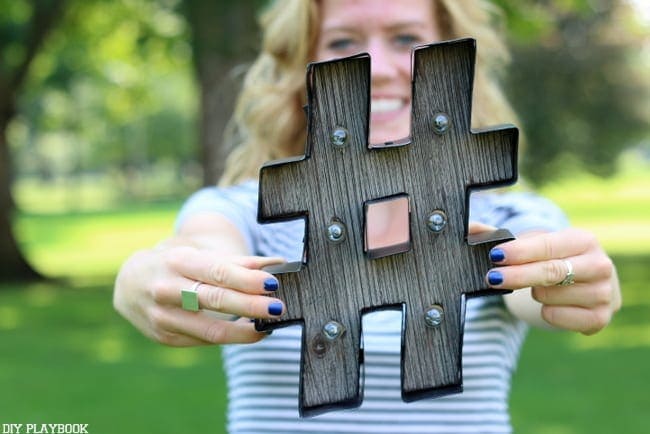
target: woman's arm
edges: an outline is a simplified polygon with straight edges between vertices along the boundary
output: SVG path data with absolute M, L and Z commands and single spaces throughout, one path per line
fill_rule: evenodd
M 172 346 L 183 346 L 213 344 L 254 342 L 260 340 L 265 334 L 256 332 L 249 318 L 267 318 L 279 315 L 285 308 L 280 300 L 266 296 L 277 289 L 278 282 L 272 275 L 261 270 L 264 266 L 281 262 L 282 258 L 267 258 L 249 255 L 244 238 L 238 228 L 226 218 L 217 213 L 200 213 L 186 219 L 177 231 L 177 235 L 151 249 L 135 252 L 121 267 L 114 287 L 114 305 L 116 310 L 144 334 L 154 340 Z M 181 307 L 181 290 L 190 288 L 197 281 L 203 282 L 198 289 L 200 311 L 196 312 L 185 310 Z

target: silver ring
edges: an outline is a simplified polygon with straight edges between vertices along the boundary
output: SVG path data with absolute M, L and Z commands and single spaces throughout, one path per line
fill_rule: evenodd
M 196 281 L 190 289 L 181 289 L 181 294 L 182 308 L 189 311 L 195 311 L 195 312 L 199 310 L 199 306 L 198 289 L 202 282 Z
M 574 284 L 574 281 L 575 275 L 573 271 L 573 267 L 571 262 L 566 259 L 561 260 L 564 262 L 567 268 L 567 272 L 563 280 L 556 285 L 561 286 L 568 286 Z

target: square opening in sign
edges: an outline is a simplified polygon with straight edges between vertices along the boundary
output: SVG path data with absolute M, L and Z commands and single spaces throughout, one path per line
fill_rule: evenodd
M 368 256 L 373 259 L 406 252 L 410 250 L 411 246 L 410 221 L 410 209 L 409 198 L 407 194 L 400 194 L 364 202 L 364 250 Z

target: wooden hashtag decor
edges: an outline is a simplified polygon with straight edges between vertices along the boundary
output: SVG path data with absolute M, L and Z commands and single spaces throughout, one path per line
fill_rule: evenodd
M 364 358 L 360 349 L 362 313 L 380 309 L 396 309 L 403 312 L 402 349 L 402 397 L 406 401 L 462 391 L 461 351 L 466 297 L 491 294 L 482 279 L 490 267 L 488 249 L 512 236 L 504 229 L 478 237 L 467 235 L 470 190 L 507 185 L 516 182 L 518 129 L 510 125 L 480 130 L 471 130 L 471 107 L 476 46 L 473 38 L 422 46 L 414 50 L 411 136 L 407 140 L 374 146 L 368 144 L 370 97 L 370 58 L 367 54 L 309 65 L 307 75 L 308 105 L 308 136 L 305 156 L 267 163 L 260 171 L 258 221 L 264 223 L 304 218 L 306 228 L 303 261 L 273 268 L 281 284 L 277 296 L 286 302 L 286 312 L 278 319 L 256 321 L 256 328 L 261 331 L 298 323 L 303 325 L 299 409 L 303 417 L 334 409 L 361 405 L 362 385 L 360 366 Z

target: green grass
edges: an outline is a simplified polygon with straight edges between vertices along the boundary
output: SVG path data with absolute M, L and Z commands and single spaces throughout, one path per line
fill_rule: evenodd
M 20 287 L 6 284 L 0 287 L 0 332 L 2 347 L 0 361 L 0 423 L 89 423 L 92 433 L 219 433 L 224 431 L 225 390 L 218 349 L 214 347 L 183 349 L 163 347 L 145 339 L 112 310 L 109 284 L 75 284 L 61 282 L 53 284 L 37 284 Z M 513 422 L 517 432 L 537 434 L 621 433 L 646 433 L 650 428 L 647 410 L 650 406 L 650 396 L 645 388 L 650 378 L 650 293 L 646 289 L 650 276 L 650 255 L 615 257 L 623 280 L 625 306 L 608 329 L 595 336 L 586 337 L 570 333 L 533 331 L 524 346 L 519 369 L 514 380 L 511 404 Z
M 615 178 L 601 179 L 583 174 L 578 174 L 560 183 L 546 186 L 541 193 L 553 200 L 566 211 L 573 224 L 594 232 L 610 253 L 621 254 L 637 254 L 650 252 L 650 164 L 624 160 L 625 170 Z
M 181 349 L 165 347 L 148 341 L 113 311 L 108 285 L 75 287 L 66 283 L 22 286 L 3 285 L 0 295 L 0 333 L 2 345 L 0 361 L 0 423 L 89 423 L 89 433 L 223 433 L 225 398 L 218 347 L 208 347 Z
M 39 203 L 21 214 L 15 224 L 19 239 L 37 269 L 58 279 L 51 283 L 22 286 L 0 282 L 0 423 L 89 423 L 91 433 L 224 433 L 225 389 L 218 348 L 172 349 L 147 341 L 111 308 L 111 284 L 120 262 L 136 249 L 150 246 L 170 234 L 179 203 L 127 206 L 100 211 L 55 212 L 46 202 L 48 194 L 29 193 L 29 203 Z M 546 187 L 544 193 L 564 207 L 574 224 L 594 231 L 614 257 L 623 285 L 624 307 L 607 330 L 590 337 L 564 332 L 531 331 L 522 352 L 520 366 L 513 383 L 511 407 L 515 432 L 536 434 L 623 433 L 650 433 L 650 396 L 645 389 L 650 382 L 650 236 L 650 169 L 630 170 L 612 180 L 602 181 L 583 176 L 564 184 Z
M 650 278 L 650 254 L 636 256 L 630 255 L 614 257 L 622 279 L 624 305 L 608 328 L 596 335 L 588 337 L 574 333 L 533 330 L 524 345 L 518 371 L 515 375 L 511 400 L 513 423 L 517 432 L 536 434 L 621 433 L 650 433 L 650 396 L 646 387 L 650 382 L 650 292 L 646 289 Z
M 172 234 L 175 213 L 181 205 L 179 201 L 145 206 L 137 205 L 104 211 L 96 211 L 53 213 L 23 213 L 16 223 L 16 233 L 31 260 L 39 271 L 50 277 L 94 278 L 112 276 L 116 271 L 118 266 L 136 249 L 152 246 Z

